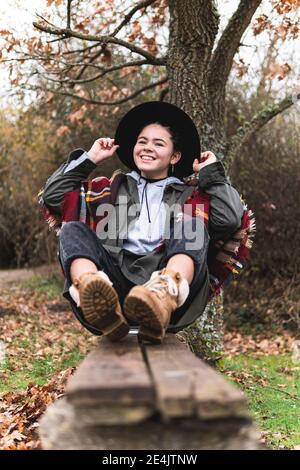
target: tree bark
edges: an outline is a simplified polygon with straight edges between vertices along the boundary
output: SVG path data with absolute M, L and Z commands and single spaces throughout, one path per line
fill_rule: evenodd
M 180 107 L 189 114 L 198 129 L 203 150 L 210 149 L 218 153 L 225 143 L 224 139 L 225 133 L 223 128 L 214 126 L 214 120 L 212 114 L 212 104 L 209 98 L 207 72 L 212 54 L 213 47 L 218 30 L 219 16 L 212 0 L 169 0 L 170 21 L 169 36 L 169 43 L 167 63 L 167 70 L 169 81 L 169 91 L 167 97 L 168 101 Z
M 196 125 L 200 136 L 202 150 L 212 150 L 219 156 L 224 157 L 226 143 L 224 122 L 215 114 L 216 107 L 210 98 L 208 77 L 207 73 L 212 55 L 213 46 L 218 32 L 219 17 L 213 1 L 209 0 L 169 0 L 170 19 L 169 44 L 167 63 L 167 72 L 169 80 L 169 91 L 166 99 L 187 112 Z M 208 305 L 202 316 L 191 326 L 182 333 L 191 349 L 198 355 L 206 359 L 215 361 L 222 356 L 223 308 L 222 302 L 215 301 Z

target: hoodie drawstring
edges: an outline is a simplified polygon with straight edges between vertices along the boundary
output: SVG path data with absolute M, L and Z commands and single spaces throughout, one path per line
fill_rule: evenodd
M 146 182 L 143 189 L 141 203 L 142 205 L 143 203 L 144 194 L 145 194 L 146 204 L 147 212 L 148 216 L 148 220 L 150 224 L 151 222 L 151 221 L 149 209 L 147 195 L 147 189 L 148 181 L 146 181 Z

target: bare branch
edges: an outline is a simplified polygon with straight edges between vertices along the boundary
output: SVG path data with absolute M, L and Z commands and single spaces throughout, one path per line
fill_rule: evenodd
M 103 66 L 96 64 L 81 62 L 75 63 L 70 63 L 62 61 L 58 61 L 56 60 L 57 63 L 60 63 L 66 66 L 72 67 L 79 66 L 86 66 L 97 69 L 102 71 L 103 75 L 103 76 L 111 72 L 119 70 L 124 68 L 137 66 L 146 65 L 154 65 L 145 60 L 140 60 L 125 62 L 126 63 L 116 65 L 108 68 L 104 68 Z M 54 58 L 50 60 L 54 61 Z
M 277 104 L 268 105 L 255 115 L 250 121 L 246 123 L 240 128 L 238 130 L 235 136 L 234 135 L 229 143 L 227 162 L 229 166 L 239 152 L 243 145 L 257 132 L 265 125 L 276 116 L 284 111 L 296 103 L 296 101 L 300 99 L 300 94 L 299 92 L 285 98 Z
M 210 87 L 214 89 L 214 91 L 225 89 L 226 84 L 232 67 L 233 58 L 238 50 L 242 36 L 249 25 L 256 10 L 262 1 L 263 0 L 241 0 L 237 9 L 229 21 L 224 31 L 219 40 L 211 61 L 209 69 L 209 81 Z
M 62 85 L 67 84 L 71 86 L 73 86 L 77 84 L 80 84 L 89 83 L 98 79 L 102 77 L 105 73 L 102 72 L 91 77 L 84 79 L 74 79 L 70 78 L 62 79 L 57 79 L 51 78 L 47 75 L 40 73 L 40 75 L 48 81 L 59 83 Z M 54 72 L 57 74 L 62 73 L 58 71 L 59 72 Z
M 68 0 L 67 7 L 67 29 L 70 29 L 71 27 L 71 6 L 72 0 Z
M 107 73 L 125 68 L 130 67 L 145 65 L 157 65 L 152 63 L 145 60 L 138 60 L 134 61 L 131 61 L 116 65 L 105 69 L 103 66 L 100 66 L 96 64 L 88 64 L 89 67 L 91 67 L 103 70 L 103 74 L 107 74 Z M 75 65 L 88 65 L 86 64 L 81 64 L 79 63 Z
M 155 64 L 163 65 L 161 58 L 157 58 L 144 49 L 126 41 L 107 35 L 100 36 L 94 35 L 83 34 L 75 31 L 71 29 L 66 29 L 57 27 L 53 27 L 42 25 L 44 24 L 33 22 L 34 27 L 41 31 L 45 32 L 49 34 L 61 37 L 61 39 L 64 39 L 72 37 L 88 41 L 101 43 L 102 44 L 107 44 L 109 43 L 116 44 L 144 57 Z
M 34 91 L 39 90 L 59 95 L 66 96 L 91 104 L 104 105 L 109 105 L 113 106 L 118 105 L 131 100 L 143 92 L 156 87 L 165 83 L 168 81 L 168 77 L 164 77 L 164 78 L 156 82 L 146 86 L 140 89 L 123 99 L 118 100 L 110 102 L 111 101 L 102 101 L 90 99 L 77 95 L 73 93 L 61 90 L 49 89 L 39 86 L 30 87 L 26 87 L 26 89 L 30 89 Z
M 157 0 L 146 0 L 142 1 L 138 4 L 126 15 L 125 16 L 123 20 L 120 24 L 111 34 L 112 37 L 116 36 L 121 29 L 127 24 L 128 24 L 133 15 L 139 10 L 148 6 L 154 3 Z
M 144 65 L 154 65 L 151 63 L 144 59 L 140 60 L 126 62 L 110 67 L 106 68 L 101 65 L 97 64 L 90 63 L 84 62 L 68 62 L 63 60 L 59 60 L 50 55 L 50 56 L 29 55 L 23 54 L 25 55 L 19 58 L 3 59 L 2 61 L 3 63 L 22 62 L 31 60 L 41 62 L 51 62 L 55 64 L 60 64 L 68 68 L 81 67 L 85 66 L 96 69 L 101 71 L 103 76 L 111 72 L 127 68 Z M 65 70 L 59 70 L 55 72 L 51 71 L 50 73 L 65 73 Z M 67 82 L 69 79 L 64 80 Z
M 101 43 L 97 44 L 98 43 L 79 49 L 75 49 L 67 51 L 62 51 L 61 55 L 69 55 L 74 54 L 83 53 L 89 50 L 93 49 L 97 47 L 100 47 L 98 46 L 102 44 Z M 158 43 L 157 42 L 157 41 L 155 42 L 159 45 L 163 45 Z
M 91 44 L 93 45 L 89 46 L 80 49 L 76 49 L 68 51 L 64 51 L 63 50 L 62 55 L 68 55 L 72 54 L 83 53 L 87 51 L 95 48 L 99 46 L 101 44 Z
M 51 44 L 62 40 L 67 38 L 67 36 L 61 36 L 59 37 L 58 37 L 54 39 L 47 41 L 48 44 Z
M 80 79 L 84 73 L 86 69 L 87 69 L 89 64 L 93 63 L 96 59 L 102 55 L 105 49 L 106 45 L 104 44 L 102 44 L 102 46 L 100 50 L 96 52 L 96 54 L 90 58 L 89 62 L 84 66 L 83 66 L 81 70 L 78 74 L 76 78 L 76 80 L 80 80 Z
M 48 20 L 42 16 L 40 14 L 36 13 L 36 16 L 42 20 L 42 21 L 46 23 L 50 26 L 55 28 L 55 25 Z
M 36 72 L 40 74 L 45 80 L 63 85 L 69 85 L 71 88 L 77 84 L 89 83 L 103 77 L 108 74 L 115 71 L 127 68 L 144 65 L 150 65 L 147 60 L 133 61 L 125 62 L 125 63 L 106 68 L 100 65 L 95 64 L 91 64 L 83 62 L 76 63 L 68 62 L 47 57 L 39 56 L 31 56 L 25 57 L 25 56 L 19 59 L 11 59 L 11 61 L 15 61 L 34 60 L 40 62 L 42 66 L 46 73 Z M 84 79 L 80 79 L 76 78 L 66 77 L 67 73 L 72 69 L 80 66 L 85 67 L 91 67 L 101 71 L 99 73 L 92 76 Z M 43 62 L 48 62 L 51 60 L 52 64 L 53 63 L 64 66 L 64 69 L 51 70 L 49 71 Z M 58 76 L 62 75 L 67 78 L 51 78 L 50 74 Z M 122 77 L 123 79 L 126 77 Z

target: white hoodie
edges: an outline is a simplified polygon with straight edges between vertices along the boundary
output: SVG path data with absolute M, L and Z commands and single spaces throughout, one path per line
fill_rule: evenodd
M 138 254 L 142 254 L 153 251 L 162 241 L 166 217 L 166 208 L 163 199 L 165 188 L 169 185 L 174 183 L 179 184 L 185 184 L 179 179 L 172 176 L 156 181 L 150 182 L 145 179 L 136 171 L 132 171 L 126 175 L 131 177 L 137 181 L 137 185 L 139 196 L 139 200 L 141 205 L 139 217 L 135 220 L 134 225 L 130 225 L 128 231 L 128 238 L 124 242 L 123 247 L 127 250 Z

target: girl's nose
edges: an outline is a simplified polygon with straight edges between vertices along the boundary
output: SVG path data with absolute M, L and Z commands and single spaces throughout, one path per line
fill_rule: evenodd
M 145 143 L 144 146 L 144 150 L 147 150 L 152 151 L 153 149 L 153 145 L 149 143 Z

